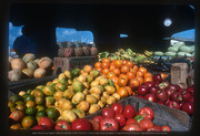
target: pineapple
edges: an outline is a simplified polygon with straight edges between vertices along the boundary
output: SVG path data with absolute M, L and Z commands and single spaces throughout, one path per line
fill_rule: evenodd
M 64 50 L 64 56 L 67 57 L 71 57 L 73 54 L 74 53 L 73 44 L 68 42 L 66 46 L 67 46 Z
M 82 49 L 85 56 L 89 56 L 90 54 L 90 48 L 88 44 L 84 43 L 82 43 Z
M 98 54 L 98 50 L 95 44 L 96 43 L 93 43 L 91 49 L 90 48 L 91 52 L 91 56 L 96 56 Z
M 81 46 L 78 42 L 75 42 L 75 46 L 76 46 L 74 49 L 75 56 L 78 56 L 76 57 L 81 56 L 83 55 L 83 52 Z

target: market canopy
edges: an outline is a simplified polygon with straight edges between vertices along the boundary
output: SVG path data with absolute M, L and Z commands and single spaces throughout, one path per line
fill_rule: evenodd
M 195 29 L 192 29 L 184 31 L 177 33 L 173 34 L 171 37 L 171 39 L 176 40 L 183 41 L 187 41 L 194 42 L 195 40 Z

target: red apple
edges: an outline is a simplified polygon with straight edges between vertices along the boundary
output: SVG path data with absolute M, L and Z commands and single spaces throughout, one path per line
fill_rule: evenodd
M 113 109 L 109 107 L 107 107 L 103 109 L 102 111 L 102 115 L 103 119 L 105 117 L 114 117 L 115 115 L 115 113 Z
M 155 74 L 157 75 L 153 75 L 153 80 L 154 82 L 158 82 L 161 83 L 162 82 L 162 78 L 160 74 Z
M 119 129 L 119 123 L 113 118 L 110 117 L 107 117 L 103 118 L 100 122 L 100 130 L 105 131 L 118 131 Z
M 91 122 L 92 130 L 100 130 L 100 126 L 99 122 L 98 122 L 94 120 L 89 120 L 90 124 Z
M 180 107 L 179 103 L 178 103 L 175 101 L 170 101 L 169 105 L 168 106 L 172 108 L 179 109 L 180 109 Z
M 155 87 L 159 87 L 160 82 L 155 82 L 154 85 Z
M 188 113 L 189 114 L 193 114 L 194 112 L 194 107 L 193 103 L 192 103 L 186 102 L 188 103 L 183 103 L 181 106 L 181 110 L 182 110 Z
M 145 99 L 151 102 L 156 102 L 157 99 L 156 98 L 155 94 L 146 94 L 144 97 Z
M 120 114 L 116 114 L 115 116 L 115 120 L 118 122 L 121 127 L 125 125 L 126 123 L 126 119 L 124 115 Z
M 157 94 L 155 93 L 160 89 L 158 87 L 154 86 L 149 88 L 149 93 L 153 94 Z
M 189 101 L 190 98 L 192 98 L 192 96 L 189 92 L 185 91 L 181 93 L 182 95 L 183 101 L 185 102 Z
M 122 114 L 123 108 L 122 104 L 120 103 L 116 103 L 112 105 L 111 108 L 111 110 L 112 108 L 115 113 L 116 114 Z
M 194 86 L 191 86 L 187 88 L 187 92 L 189 92 L 193 97 L 194 93 Z
M 149 90 L 147 89 L 149 88 L 143 85 L 141 85 L 140 87 L 139 85 L 138 92 L 139 95 L 144 95 L 148 93 Z
M 129 124 L 125 126 L 122 128 L 122 131 L 142 131 L 142 128 L 137 124 Z
M 156 103 L 163 105 L 165 105 L 165 103 L 161 101 L 157 100 L 159 101 L 156 101 Z
M 83 118 L 80 118 L 76 119 L 76 120 L 72 122 L 72 125 L 71 123 L 72 130 L 91 130 L 91 123 L 85 119 Z
M 164 83 L 160 83 L 158 87 L 159 87 L 159 89 L 163 90 L 167 88 L 167 87 Z
M 164 90 L 159 90 L 158 92 L 157 90 L 156 96 L 158 100 L 163 102 L 167 101 L 168 97 L 168 95 L 166 91 Z
M 123 111 L 123 115 L 127 118 L 132 118 L 136 115 L 136 111 L 133 105 L 129 104 L 127 105 L 126 105 Z
M 104 118 L 101 116 L 97 116 L 92 120 L 94 120 L 100 123 L 100 121 Z
M 193 103 L 194 101 L 194 97 L 191 97 L 188 101 L 188 102 Z
M 178 90 L 178 89 L 176 85 L 174 84 L 169 84 L 168 88 L 173 92 L 179 91 Z
M 167 81 L 162 81 L 162 84 L 165 86 L 167 87 L 165 88 L 169 87 L 170 83 Z
M 53 120 L 48 117 L 41 117 L 39 121 L 38 125 L 42 125 L 47 126 L 51 128 L 53 128 L 54 124 L 54 122 L 52 121 Z
M 37 125 L 31 128 L 33 130 L 50 130 L 52 129 L 48 126 L 42 125 Z
M 169 105 L 170 101 L 169 97 L 166 102 L 165 100 L 165 104 L 164 102 L 165 105 Z
M 58 120 L 54 127 L 55 130 L 71 130 L 71 126 L 70 123 L 66 122 L 68 121 L 62 120 Z
M 137 120 L 133 118 L 128 118 L 125 124 L 125 126 L 131 124 L 138 124 Z
M 181 103 L 183 100 L 182 95 L 178 92 L 174 92 L 176 93 L 172 93 L 170 96 L 170 100 L 175 101 L 179 103 Z
M 154 132 L 158 131 L 158 132 L 162 131 L 161 127 L 157 125 L 155 125 L 151 128 L 147 129 L 147 131 Z
M 152 82 L 145 82 L 144 85 L 145 86 L 149 88 L 154 86 L 154 83 Z
M 171 87 L 167 87 L 165 90 L 168 94 L 169 97 L 172 93 L 177 92 L 177 89 L 176 91 L 172 89 L 169 88 Z

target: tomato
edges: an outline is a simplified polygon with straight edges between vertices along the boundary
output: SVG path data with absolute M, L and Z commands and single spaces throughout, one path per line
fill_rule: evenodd
M 113 109 L 109 107 L 107 107 L 103 109 L 102 112 L 102 117 L 104 118 L 105 117 L 109 117 L 110 118 L 115 116 L 115 113 Z
M 136 115 L 134 118 L 137 122 L 138 123 L 143 119 L 145 118 L 141 115 Z
M 95 68 L 97 68 L 101 67 L 102 63 L 101 65 L 101 62 L 97 62 L 94 64 Z
M 31 128 L 33 130 L 50 130 L 52 129 L 48 126 L 41 125 L 37 125 Z
M 103 62 L 101 67 L 104 69 L 105 68 L 109 68 L 110 64 L 111 63 L 105 62 Z
M 140 85 L 140 81 L 138 79 L 134 78 L 135 79 L 131 79 L 129 82 L 129 86 L 133 89 L 137 89 Z
M 102 71 L 103 74 L 107 75 L 110 71 L 108 68 L 104 68 Z
M 127 60 L 123 60 L 122 63 L 123 65 L 127 64 L 128 61 Z
M 54 122 L 52 121 L 53 120 L 48 117 L 41 117 L 38 124 L 39 125 L 50 126 L 48 127 L 53 128 L 54 124 Z
M 109 58 L 105 58 L 101 61 L 104 63 L 110 63 L 110 59 Z
M 119 97 L 124 98 L 128 97 L 129 93 L 127 89 L 124 87 L 120 87 L 117 91 L 117 93 L 121 96 Z
M 54 127 L 55 130 L 71 130 L 71 126 L 67 121 L 63 120 L 58 120 Z
M 123 115 L 127 118 L 131 118 L 135 116 L 136 115 L 136 111 L 133 105 L 129 104 L 127 105 L 126 105 L 123 111 Z
M 127 77 L 128 75 L 129 80 L 135 78 L 135 74 L 132 72 L 127 72 Z
M 152 132 L 158 131 L 158 132 L 162 131 L 161 127 L 157 125 L 155 125 L 151 128 L 147 129 L 147 131 L 154 131 Z
M 161 130 L 167 132 L 171 132 L 171 130 L 169 126 L 161 126 Z
M 116 103 L 111 106 L 111 107 L 116 114 L 122 114 L 123 108 L 122 104 L 120 103 Z
M 102 72 L 102 68 L 100 67 L 96 67 L 92 70 L 96 70 L 100 71 L 101 74 Z
M 147 76 L 145 77 L 144 78 L 144 83 L 149 82 L 153 82 L 153 77 L 151 76 Z
M 154 117 L 154 111 L 149 107 L 144 107 L 139 110 L 139 115 L 142 115 L 144 118 L 152 120 Z
M 132 118 L 128 118 L 125 124 L 126 125 L 133 124 L 137 124 L 139 123 L 135 120 L 137 119 Z
M 137 76 L 136 79 L 138 79 L 140 83 L 141 86 L 144 82 L 144 81 L 143 77 L 139 76 Z
M 125 125 L 126 123 L 126 119 L 124 115 L 120 114 L 116 114 L 115 116 L 115 120 L 119 123 L 121 127 Z
M 119 68 L 115 68 L 111 71 L 115 73 L 115 75 L 119 77 L 121 73 L 120 74 L 120 69 Z
M 100 121 L 104 118 L 101 116 L 97 116 L 92 120 L 94 120 L 100 123 Z
M 143 67 L 140 67 L 139 70 L 141 72 L 144 74 L 147 73 L 147 69 Z
M 130 68 L 133 68 L 133 64 L 134 65 L 132 61 L 127 61 L 126 65 L 127 64 Z
M 119 81 L 119 78 L 117 76 L 113 76 L 112 78 L 111 76 L 111 80 L 115 83 L 114 84 L 118 85 Z
M 110 71 L 114 72 L 112 71 L 117 67 L 115 65 L 111 65 L 110 63 L 110 69 L 109 67 Z
M 144 118 L 145 119 L 142 119 L 139 123 L 139 124 L 142 129 L 142 130 L 146 130 L 152 128 L 154 125 L 152 121 L 152 120 Z
M 119 78 L 119 86 L 123 87 L 127 86 L 128 82 L 128 80 L 124 78 Z
M 72 130 L 91 130 L 91 126 L 90 122 L 83 118 L 80 118 L 76 119 L 76 120 L 72 122 L 72 125 L 71 123 Z
M 91 122 L 92 130 L 100 130 L 100 126 L 99 122 L 98 122 L 94 120 L 89 120 L 90 124 Z
M 137 71 L 136 74 L 137 77 L 143 77 L 144 75 L 144 73 L 140 71 Z
M 132 95 L 133 92 L 130 86 L 125 86 L 125 87 L 128 91 L 129 96 Z
M 139 66 L 135 65 L 134 64 L 133 69 L 137 72 L 139 68 L 137 67 Z
M 129 72 L 130 71 L 130 67 L 127 65 L 122 65 L 120 70 L 122 74 L 125 74 Z
M 142 131 L 142 128 L 137 124 L 129 124 L 125 126 L 122 128 L 122 131 Z
M 115 66 L 119 68 L 122 66 L 123 62 L 122 60 L 116 60 L 115 62 Z
M 113 72 L 109 72 L 107 75 L 107 77 L 111 79 L 111 78 L 115 76 L 115 73 Z
M 119 124 L 114 118 L 110 118 L 107 117 L 103 118 L 100 122 L 100 130 L 105 131 L 115 131 L 119 130 Z

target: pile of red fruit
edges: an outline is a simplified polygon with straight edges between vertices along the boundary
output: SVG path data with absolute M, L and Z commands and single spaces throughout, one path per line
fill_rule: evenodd
M 122 104 L 118 103 L 114 103 L 111 107 L 107 107 L 102 110 L 102 116 L 97 116 L 93 119 L 89 121 L 83 118 L 76 119 L 75 121 L 71 123 L 71 124 L 64 120 L 58 120 L 54 125 L 54 122 L 48 117 L 41 117 L 41 118 L 38 124 L 31 129 L 34 130 L 52 130 L 50 129 L 59 130 L 73 130 L 71 131 L 80 130 L 84 130 L 105 131 L 120 131 L 118 130 L 125 131 L 166 131 L 170 132 L 171 131 L 170 127 L 165 125 L 163 126 L 154 125 L 153 123 L 154 115 L 154 111 L 149 107 L 145 107 L 141 108 L 137 113 L 133 105 L 129 104 L 127 105 L 123 108 Z
M 194 99 L 193 101 L 194 89 L 194 85 L 189 87 L 186 89 L 181 89 L 179 85 L 170 84 L 170 83 L 166 81 L 162 81 L 160 74 L 156 74 L 158 75 L 154 75 L 153 78 L 154 82 L 147 82 L 140 86 L 139 86 L 138 90 L 138 94 L 136 97 L 148 100 L 149 101 L 154 102 L 171 107 L 171 108 L 180 109 L 186 112 L 191 115 L 193 114 L 193 107 Z

